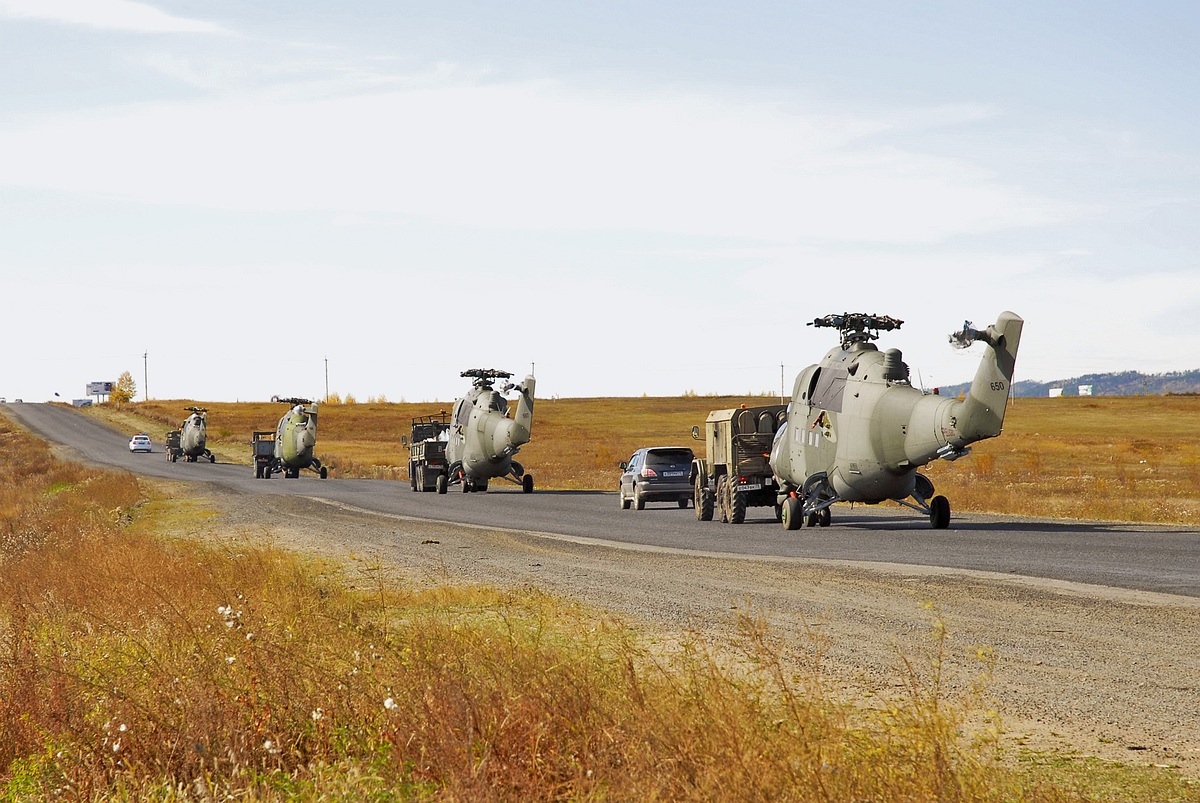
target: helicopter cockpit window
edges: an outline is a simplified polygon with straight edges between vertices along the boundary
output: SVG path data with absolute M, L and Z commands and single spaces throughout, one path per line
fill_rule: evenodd
M 470 407 L 467 403 L 465 398 L 460 398 L 456 403 L 453 412 L 453 419 L 456 425 L 463 427 L 468 423 L 470 411 Z
M 826 367 L 815 380 L 810 396 L 809 402 L 811 406 L 832 412 L 838 412 L 842 410 L 843 397 L 848 375 L 847 369 L 840 365 Z

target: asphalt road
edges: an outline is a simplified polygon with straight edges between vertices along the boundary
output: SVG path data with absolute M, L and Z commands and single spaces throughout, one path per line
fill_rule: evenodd
M 832 526 L 784 532 L 769 508 L 750 508 L 747 523 L 738 526 L 696 521 L 693 510 L 651 503 L 644 511 L 620 510 L 615 492 L 538 491 L 526 496 L 514 486 L 501 485 L 486 493 L 463 494 L 455 487 L 448 494 L 414 493 L 404 481 L 318 478 L 307 471 L 298 479 L 255 480 L 250 465 L 167 462 L 160 438 L 151 454 L 128 452 L 129 433 L 120 433 L 71 409 L 49 404 L 8 404 L 0 407 L 6 415 L 47 440 L 71 448 L 86 462 L 125 469 L 146 476 L 198 482 L 236 493 L 290 495 L 324 499 L 368 511 L 427 519 L 598 539 L 627 545 L 715 553 L 876 562 L 973 570 L 1200 597 L 1200 530 L 1169 527 L 956 514 L 948 530 L 931 530 L 926 517 L 890 503 L 874 507 L 835 505 Z

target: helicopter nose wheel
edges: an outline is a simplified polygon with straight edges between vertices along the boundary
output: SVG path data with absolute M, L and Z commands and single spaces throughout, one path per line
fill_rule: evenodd
M 784 502 L 781 509 L 781 522 L 784 529 L 791 531 L 798 530 L 803 526 L 805 517 L 803 516 L 802 503 L 799 498 L 793 496 L 787 498 Z

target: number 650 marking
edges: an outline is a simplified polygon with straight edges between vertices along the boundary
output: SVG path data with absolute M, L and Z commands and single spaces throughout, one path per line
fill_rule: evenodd
M 992 391 L 1000 392 L 1006 390 L 1006 384 L 1001 381 L 994 381 L 996 382 L 991 382 L 990 386 Z

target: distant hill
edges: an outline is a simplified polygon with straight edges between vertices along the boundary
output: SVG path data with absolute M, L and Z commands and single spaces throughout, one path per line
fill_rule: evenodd
M 1194 370 L 1156 374 L 1145 374 L 1135 371 L 1089 374 L 1071 378 L 1046 382 L 1027 380 L 1015 382 L 1014 393 L 1019 397 L 1048 397 L 1052 389 L 1062 389 L 1062 396 L 1077 396 L 1079 385 L 1091 385 L 1093 396 L 1118 396 L 1188 394 L 1200 394 L 1200 369 Z M 942 395 L 955 396 L 969 388 L 969 384 L 941 386 L 940 391 Z

